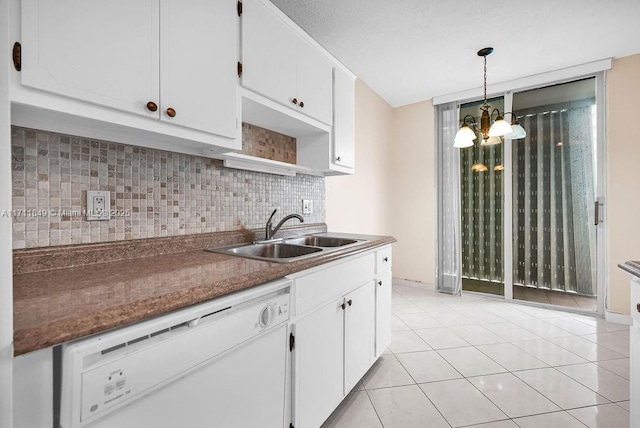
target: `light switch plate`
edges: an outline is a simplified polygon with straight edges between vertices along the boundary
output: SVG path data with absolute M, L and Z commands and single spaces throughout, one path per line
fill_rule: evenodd
M 110 219 L 110 191 L 87 191 L 87 208 L 86 217 L 87 221 L 104 221 Z
M 313 200 L 304 200 L 303 198 L 302 203 L 302 213 L 305 214 L 312 214 L 313 212 Z

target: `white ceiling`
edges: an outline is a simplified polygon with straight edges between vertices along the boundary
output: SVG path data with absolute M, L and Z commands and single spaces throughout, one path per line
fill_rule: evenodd
M 640 0 L 427 0 L 270 0 L 390 104 L 395 107 L 442 95 L 482 86 L 483 62 L 475 53 L 486 45 L 496 49 L 488 58 L 488 85 L 607 58 L 622 57 L 640 52 Z

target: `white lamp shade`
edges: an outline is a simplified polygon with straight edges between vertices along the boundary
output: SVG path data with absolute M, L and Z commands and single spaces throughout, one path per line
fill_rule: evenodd
M 503 136 L 512 132 L 513 130 L 510 124 L 503 119 L 495 121 L 491 126 L 489 130 L 489 137 L 496 137 Z
M 454 148 L 464 148 L 473 146 L 473 142 L 477 137 L 475 133 L 467 126 L 463 125 L 456 134 L 454 141 Z
M 512 124 L 512 132 L 506 135 L 505 134 L 505 138 L 510 139 L 518 139 L 525 138 L 527 134 L 523 127 L 519 124 Z

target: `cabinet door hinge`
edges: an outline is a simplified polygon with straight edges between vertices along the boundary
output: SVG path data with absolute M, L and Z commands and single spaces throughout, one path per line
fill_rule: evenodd
M 237 13 L 239 17 L 242 15 L 243 10 L 243 6 L 242 2 L 238 1 L 237 4 Z
M 13 46 L 12 56 L 13 58 L 13 63 L 14 67 L 17 71 L 21 71 L 21 45 L 19 42 L 15 42 Z
M 237 71 L 238 77 L 241 77 L 242 75 L 243 70 L 243 66 L 241 62 L 238 61 L 237 64 Z
M 290 351 L 293 351 L 295 348 L 295 337 L 293 333 L 290 333 L 289 343 Z

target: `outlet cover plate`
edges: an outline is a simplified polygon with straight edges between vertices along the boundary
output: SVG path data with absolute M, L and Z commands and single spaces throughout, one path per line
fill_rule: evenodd
M 86 217 L 87 221 L 103 221 L 110 220 L 110 191 L 87 191 L 87 208 Z
M 305 214 L 312 214 L 313 212 L 313 200 L 304 200 L 303 198 L 302 203 L 302 213 Z

